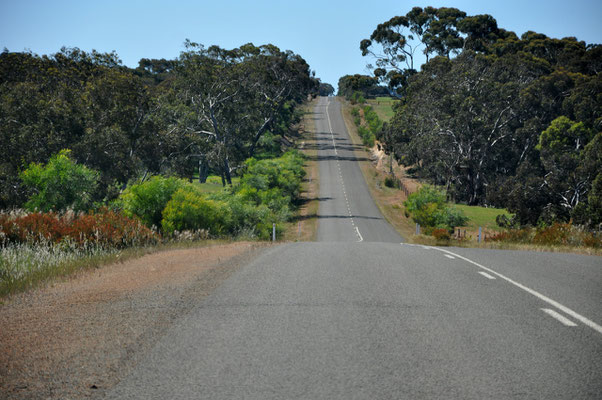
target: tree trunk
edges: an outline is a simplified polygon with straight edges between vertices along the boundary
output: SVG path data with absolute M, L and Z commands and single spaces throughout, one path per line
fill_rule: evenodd
M 228 185 L 232 185 L 232 182 L 230 170 L 228 158 L 226 157 L 224 160 L 224 164 L 223 169 L 225 177 L 225 179 Z
M 199 161 L 199 183 L 206 183 L 207 178 L 209 173 L 209 169 L 208 164 L 203 156 Z

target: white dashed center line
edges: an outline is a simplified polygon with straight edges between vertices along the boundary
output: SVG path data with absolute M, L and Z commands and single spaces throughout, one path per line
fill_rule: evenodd
M 354 228 L 359 240 L 357 241 L 362 243 L 363 238 L 357 226 L 355 226 L 353 215 L 351 211 L 349 200 L 347 195 L 344 181 L 340 164 L 339 160 L 337 158 L 337 166 L 344 196 L 349 217 L 353 228 Z M 330 103 L 329 99 L 326 105 L 326 113 L 327 117 L 335 155 L 338 155 L 334 134 L 329 116 L 328 107 Z
M 487 278 L 488 279 L 493 280 L 497 279 L 495 277 L 482 271 L 478 271 L 478 273 Z
M 552 309 L 542 308 L 541 310 L 556 319 L 564 325 L 567 326 L 571 327 L 578 326 L 575 323 Z
M 474 265 L 485 271 L 492 276 L 495 276 L 517 287 L 554 307 L 576 320 L 591 328 L 602 335 L 602 326 L 558 302 L 508 277 L 470 259 L 445 249 L 436 247 L 429 247 L 429 248 L 451 255 Z M 552 309 L 541 309 L 545 312 L 567 326 L 575 326 L 576 324 L 567 318 Z M 414 246 L 416 245 L 400 243 L 401 245 Z

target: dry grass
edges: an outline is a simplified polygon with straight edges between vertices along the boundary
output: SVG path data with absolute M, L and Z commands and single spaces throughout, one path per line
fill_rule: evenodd
M 178 242 L 168 242 L 152 246 L 138 247 L 108 251 L 83 252 L 63 251 L 59 249 L 50 250 L 42 247 L 20 246 L 16 255 L 18 267 L 28 269 L 24 275 L 10 281 L 5 279 L 0 282 L 0 299 L 4 300 L 13 295 L 39 287 L 49 286 L 89 270 L 97 269 L 110 264 L 131 260 L 155 253 L 171 250 L 195 248 L 202 248 L 216 245 L 232 243 L 232 240 L 201 240 L 187 241 L 183 240 Z M 12 251 L 5 249 L 2 251 Z

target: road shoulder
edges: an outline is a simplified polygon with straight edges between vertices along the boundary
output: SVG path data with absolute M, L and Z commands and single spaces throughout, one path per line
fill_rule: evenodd
M 197 303 L 241 267 L 260 254 L 268 245 L 259 243 L 238 242 L 205 247 L 165 251 L 83 272 L 65 281 L 15 296 L 0 306 L 0 385 L 3 398 L 44 398 L 48 399 L 101 397 L 136 365 L 139 360 L 177 319 L 185 314 Z

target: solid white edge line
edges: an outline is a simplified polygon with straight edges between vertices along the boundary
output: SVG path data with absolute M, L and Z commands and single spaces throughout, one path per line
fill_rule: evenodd
M 495 280 L 496 278 L 490 275 L 485 272 L 481 271 L 479 271 L 477 272 L 488 279 L 493 280 Z
M 577 326 L 577 324 L 555 311 L 554 310 L 545 308 L 541 308 L 541 310 L 556 319 L 564 325 L 570 327 Z
M 358 236 L 360 240 L 357 242 L 362 242 L 363 240 L 363 238 L 357 226 L 355 228 Z
M 451 251 L 436 247 L 428 246 L 429 248 L 453 255 L 489 272 L 490 273 L 495 275 L 520 288 L 563 312 L 593 329 L 602 335 L 602 326 L 599 325 L 569 308 L 532 289 L 525 286 L 497 272 L 478 263 Z
M 444 256 L 450 259 L 454 259 L 456 258 L 452 256 L 447 254 L 444 254 Z

